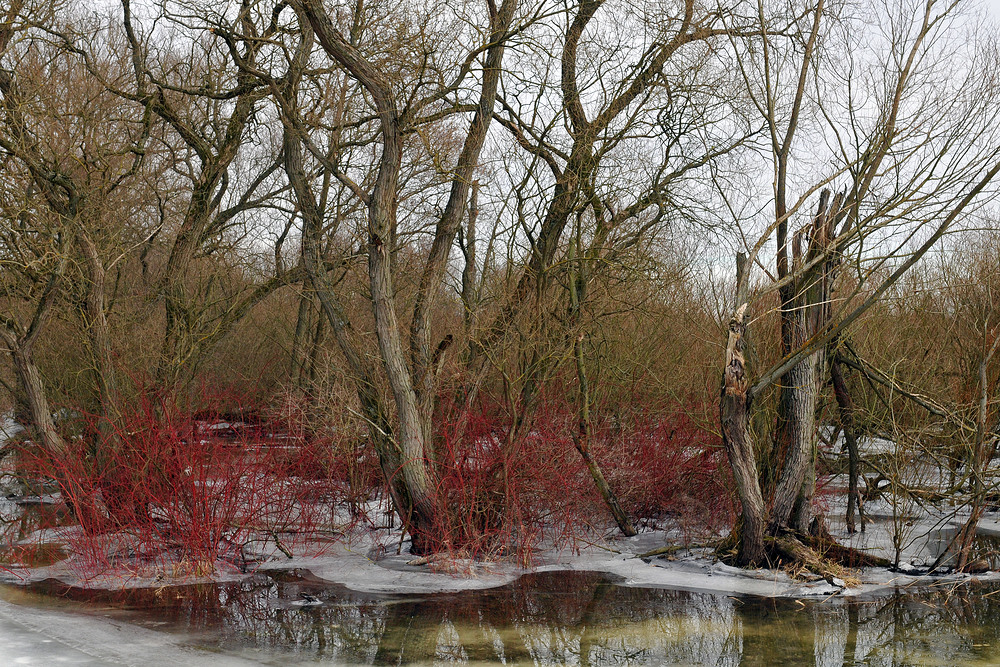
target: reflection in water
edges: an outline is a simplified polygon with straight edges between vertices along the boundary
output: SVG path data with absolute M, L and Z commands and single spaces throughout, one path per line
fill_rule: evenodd
M 71 590 L 49 581 L 35 587 L 37 591 L 68 597 L 157 629 L 184 633 L 195 646 L 246 654 L 278 665 L 293 661 L 378 665 L 472 663 L 606 665 L 635 664 L 794 665 L 891 665 L 987 663 L 1000 656 L 1000 603 L 991 593 L 1000 590 L 973 584 L 959 588 L 866 601 L 827 600 L 823 601 L 766 600 L 670 590 L 623 587 L 604 575 L 576 572 L 529 574 L 513 584 L 492 590 L 420 596 L 381 596 L 360 594 L 313 579 L 306 571 L 257 575 L 240 583 L 110 592 Z

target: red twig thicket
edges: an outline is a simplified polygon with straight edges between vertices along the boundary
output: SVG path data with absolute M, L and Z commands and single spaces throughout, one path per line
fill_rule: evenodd
M 357 479 L 357 461 L 349 461 L 334 437 L 306 437 L 300 429 L 282 420 L 264 419 L 260 410 L 206 410 L 185 413 L 163 399 L 143 398 L 112 423 L 79 412 L 61 425 L 69 435 L 70 451 L 58 457 L 25 442 L 18 453 L 19 472 L 28 478 L 56 480 L 64 500 L 80 523 L 71 545 L 82 568 L 94 571 L 147 564 L 186 563 L 210 570 L 220 558 L 244 569 L 262 548 L 287 554 L 305 544 L 314 549 L 316 535 L 343 528 L 331 508 L 352 500 L 351 473 Z M 363 477 L 373 481 L 372 471 Z
M 221 559 L 245 569 L 254 545 L 270 547 L 271 553 L 309 550 L 356 525 L 380 529 L 372 501 L 388 497 L 377 457 L 363 430 L 323 428 L 303 417 L 305 410 L 282 407 L 280 418 L 270 418 L 265 408 L 183 410 L 149 392 L 113 423 L 79 412 L 62 424 L 72 449 L 58 458 L 25 441 L 18 454 L 20 472 L 30 479 L 55 480 L 81 529 L 72 532 L 72 548 L 81 566 L 94 572 L 153 564 L 187 563 L 210 569 Z M 558 545 L 607 533 L 611 518 L 572 439 L 578 426 L 575 405 L 555 392 L 537 403 L 528 427 L 513 435 L 510 414 L 498 403 L 483 396 L 465 413 L 443 402 L 436 423 L 431 465 L 443 511 L 434 530 L 437 548 L 483 558 L 513 558 L 526 564 L 542 539 Z M 734 514 L 725 459 L 715 436 L 698 426 L 689 405 L 665 411 L 617 413 L 612 410 L 594 410 L 600 416 L 591 426 L 591 452 L 626 510 L 640 526 L 676 528 L 689 533 L 728 526 Z M 206 391 L 200 404 L 239 405 L 239 400 Z
M 558 543 L 596 533 L 605 533 L 611 517 L 571 439 L 578 422 L 574 404 L 558 398 L 542 399 L 534 413 L 530 429 L 519 437 L 511 437 L 510 422 L 500 407 L 483 399 L 470 412 L 439 424 L 436 441 L 439 498 L 448 511 L 442 513 L 444 525 L 438 527 L 442 548 L 460 547 L 474 554 L 510 555 L 526 562 L 540 539 L 548 538 Z M 628 513 L 644 525 L 681 529 L 685 534 L 729 527 L 734 510 L 725 458 L 717 437 L 701 428 L 686 410 L 678 408 L 666 413 L 632 415 L 626 420 L 610 415 L 592 426 L 592 452 Z

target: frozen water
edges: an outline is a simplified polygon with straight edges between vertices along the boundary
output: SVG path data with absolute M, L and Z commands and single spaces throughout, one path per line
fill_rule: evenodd
M 117 666 L 124 665 L 148 666 L 235 667 L 257 664 L 234 656 L 223 656 L 182 646 L 180 638 L 114 620 L 13 604 L 0 599 L 0 666 L 35 665 L 48 667 L 59 665 Z
M 0 415 L 0 444 L 12 438 L 24 430 L 22 426 L 15 421 L 11 413 Z

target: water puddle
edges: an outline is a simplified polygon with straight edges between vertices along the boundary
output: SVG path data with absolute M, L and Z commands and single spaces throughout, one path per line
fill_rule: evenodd
M 318 580 L 305 570 L 258 575 L 242 582 L 114 591 L 83 590 L 48 581 L 24 589 L 4 588 L 5 597 L 19 603 L 108 616 L 182 637 L 186 645 L 275 665 L 310 663 L 394 665 L 457 664 L 501 664 L 648 665 L 671 664 L 760 665 L 842 665 L 991 664 L 1000 657 L 1000 587 L 971 584 L 871 600 L 775 600 L 624 586 L 608 575 L 580 572 L 553 572 L 528 575 L 507 586 L 489 590 L 415 596 L 359 594 Z

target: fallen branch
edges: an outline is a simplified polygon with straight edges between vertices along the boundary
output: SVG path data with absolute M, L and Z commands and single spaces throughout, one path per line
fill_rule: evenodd
M 825 557 L 801 541 L 794 534 L 786 534 L 781 536 L 768 539 L 768 546 L 773 555 L 790 565 L 799 565 L 825 579 L 833 585 L 844 587 L 853 587 L 860 583 L 847 569 Z
M 716 545 L 708 544 L 697 544 L 695 545 L 670 545 L 658 548 L 639 554 L 634 555 L 633 558 L 651 558 L 657 556 L 672 554 L 684 550 L 691 550 L 701 548 L 712 548 Z

